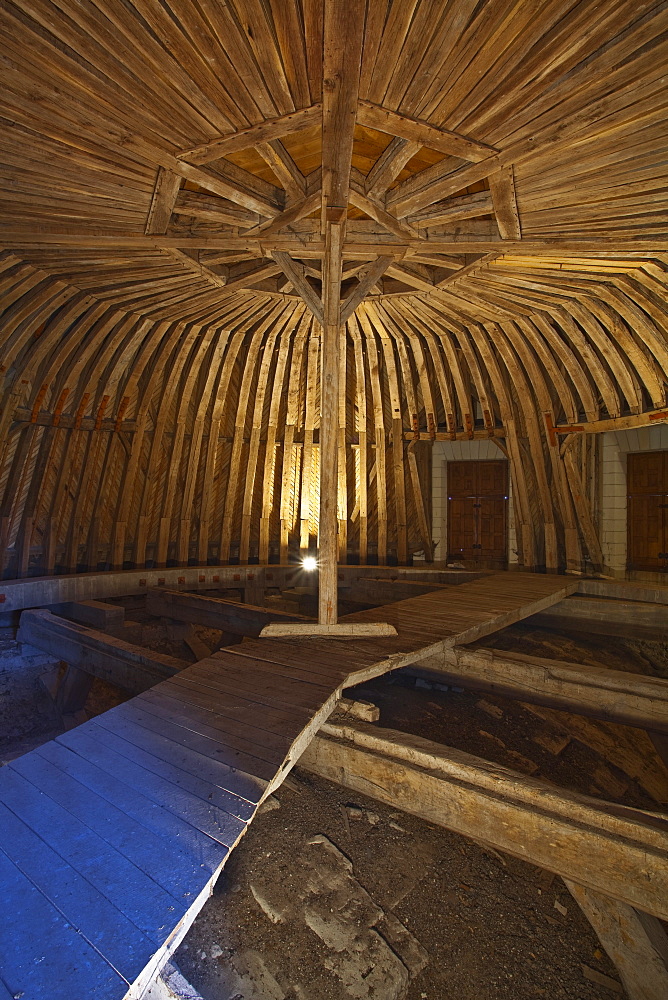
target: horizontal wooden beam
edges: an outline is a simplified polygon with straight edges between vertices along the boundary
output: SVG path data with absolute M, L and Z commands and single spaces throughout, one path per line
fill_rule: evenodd
M 420 431 L 417 439 L 415 432 L 408 430 L 404 431 L 404 439 L 408 441 L 418 440 L 425 441 L 436 441 L 463 440 L 493 438 L 505 438 L 507 432 L 502 426 L 489 429 L 485 429 L 479 428 L 472 431 L 462 431 L 451 432 L 443 430 L 432 433 L 428 431 Z
M 577 596 L 573 596 L 545 610 L 536 616 L 536 624 L 556 628 L 574 629 L 594 632 L 600 634 L 634 637 L 664 642 L 668 640 L 668 619 L 665 606 L 633 600 L 609 599 Z
M 300 615 L 243 604 L 203 595 L 157 588 L 148 591 L 146 605 L 147 611 L 151 614 L 209 627 L 239 635 L 257 637 L 265 626 L 273 622 L 305 623 L 310 620 Z
M 613 805 L 561 789 L 465 753 L 413 736 L 360 723 L 344 725 L 325 724 L 298 762 L 310 772 L 392 806 L 496 848 L 620 900 L 665 920 L 668 916 L 668 820 L 656 814 Z
M 106 418 L 99 422 L 95 416 L 79 418 L 74 414 L 57 414 L 45 411 L 35 413 L 28 408 L 19 407 L 14 411 L 14 423 L 30 423 L 42 426 L 58 426 L 60 429 L 90 431 L 115 432 L 131 433 L 136 430 L 136 420 L 123 420 L 119 428 L 117 418 Z
M 94 600 L 76 602 L 68 602 L 51 606 L 48 610 L 54 615 L 67 618 L 84 625 L 103 631 L 110 628 L 117 628 L 123 626 L 125 618 L 125 609 L 120 606 Z
M 30 608 L 41 608 L 59 603 L 146 594 L 150 587 L 183 587 L 193 591 L 207 591 L 225 589 L 244 589 L 248 586 L 276 585 L 274 581 L 280 579 L 288 567 L 248 565 L 209 565 L 153 569 L 144 568 L 114 572 L 102 571 L 46 577 L 31 577 L 0 582 L 0 604 L 4 613 Z
M 656 585 L 604 579 L 581 579 L 575 592 L 579 595 L 619 599 L 662 605 L 668 605 L 668 584 Z
M 445 650 L 439 655 L 421 660 L 418 668 L 435 672 L 444 681 L 557 709 L 575 712 L 595 718 L 668 733 L 668 680 L 639 674 L 489 649 L 470 650 L 460 645 Z
M 554 425 L 553 430 L 556 434 L 567 435 L 581 433 L 603 433 L 612 431 L 630 429 L 654 425 L 668 422 L 668 409 L 660 409 L 637 414 L 588 422 L 584 421 L 577 425 Z
M 357 232 L 351 223 L 344 249 L 344 256 L 359 255 L 371 259 L 382 253 L 401 255 L 408 249 L 423 250 L 433 253 L 470 253 L 500 251 L 505 255 L 518 253 L 523 256 L 577 256 L 583 254 L 629 253 L 646 255 L 650 258 L 668 251 L 668 239 L 640 237 L 631 239 L 603 238 L 594 241 L 561 238 L 508 240 L 474 237 L 469 233 L 439 235 L 411 241 L 372 241 Z M 161 235 L 98 233 L 84 233 L 13 230 L 2 231 L 1 246 L 17 249 L 62 247 L 139 249 L 173 247 L 185 249 L 208 249 L 236 251 L 254 250 L 259 257 L 258 246 L 290 252 L 299 251 L 299 256 L 323 256 L 325 243 L 316 232 L 307 234 L 287 234 L 272 238 L 216 235 Z M 272 217 L 279 214 L 280 208 L 272 211 Z
M 139 647 L 107 634 L 72 623 L 43 610 L 29 610 L 21 615 L 17 637 L 18 641 L 35 647 L 79 669 L 102 679 L 133 694 L 138 694 L 190 665 L 187 661 Z

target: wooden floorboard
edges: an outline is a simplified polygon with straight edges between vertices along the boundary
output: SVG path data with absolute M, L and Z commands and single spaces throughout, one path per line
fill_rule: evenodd
M 206 898 L 227 857 L 245 831 L 263 797 L 281 781 L 330 712 L 344 688 L 433 654 L 439 647 L 475 639 L 559 601 L 577 588 L 576 580 L 510 572 L 489 576 L 348 616 L 346 622 L 389 622 L 397 627 L 397 636 L 354 641 L 316 638 L 256 639 L 212 655 L 138 696 L 0 769 L 0 864 L 7 912 L 20 914 L 25 927 L 15 927 L 5 939 L 0 981 L 12 995 L 22 992 L 33 1000 L 71 1000 L 71 996 L 117 998 L 138 996 L 149 974 L 174 950 Z M 37 953 L 45 939 L 49 944 L 48 976 L 40 967 Z

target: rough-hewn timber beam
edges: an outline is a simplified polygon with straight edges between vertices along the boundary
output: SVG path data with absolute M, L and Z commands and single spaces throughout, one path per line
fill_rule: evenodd
M 371 263 L 365 273 L 360 277 L 358 285 L 353 289 L 341 304 L 341 325 L 345 324 L 351 315 L 387 269 L 395 258 L 387 256 L 381 256 Z
M 323 327 L 321 353 L 320 462 L 320 500 L 318 542 L 319 550 L 319 625 L 337 624 L 338 494 L 338 390 L 340 342 L 342 334 L 340 300 L 343 244 L 346 236 L 346 222 L 364 32 L 364 20 L 355 0 L 326 0 L 324 13 L 322 155 L 322 202 L 321 211 L 325 251 L 323 263 Z
M 466 137 L 396 113 L 363 100 L 358 105 L 358 122 L 368 127 L 415 142 L 434 150 L 475 162 L 487 159 L 497 151 L 493 148 Z
M 300 764 L 311 772 L 363 794 L 501 850 L 611 896 L 665 920 L 668 915 L 668 819 L 657 814 L 616 806 L 563 790 L 460 751 L 410 735 L 357 723 L 346 725 L 325 724 L 300 759 Z
M 571 628 L 610 635 L 631 636 L 664 642 L 668 640 L 668 618 L 664 605 L 631 600 L 631 601 L 573 596 L 540 613 L 535 623 L 555 628 Z
M 133 694 L 138 694 L 159 682 L 177 673 L 189 665 L 187 661 L 139 647 L 103 633 L 64 620 L 44 610 L 23 611 L 17 636 L 18 641 L 31 645 L 48 653 L 85 672 L 100 678 Z
M 630 1000 L 664 1000 L 668 993 L 668 938 L 658 918 L 642 912 L 627 904 L 565 879 L 566 886 L 591 924 L 604 948 L 615 965 Z
M 272 255 L 277 264 L 292 284 L 302 299 L 319 323 L 323 325 L 323 312 L 322 303 L 315 290 L 308 282 L 303 272 L 303 266 L 291 258 L 287 253 L 275 250 Z
M 321 114 L 321 105 L 318 103 L 274 119 L 270 119 L 197 147 L 179 153 L 178 158 L 194 164 L 203 164 L 238 151 L 248 148 L 262 142 L 267 142 L 295 131 L 309 128 L 319 123 Z
M 239 635 L 257 637 L 264 626 L 272 622 L 305 622 L 309 620 L 303 616 L 263 608 L 202 595 L 156 588 L 148 591 L 146 608 L 151 614 L 200 625 Z
M 78 602 L 67 602 L 51 606 L 49 610 L 54 615 L 71 619 L 81 624 L 100 630 L 119 627 L 124 624 L 125 616 L 125 611 L 123 607 L 99 601 L 91 600 Z
M 490 649 L 469 649 L 457 645 L 420 662 L 419 668 L 434 671 L 445 681 L 484 691 L 585 715 L 595 718 L 668 733 L 668 680 L 644 675 Z
M 472 253 L 501 252 L 505 255 L 516 253 L 526 256 L 554 256 L 589 254 L 645 254 L 653 256 L 668 252 L 668 239 L 639 237 L 630 239 L 602 238 L 596 241 L 558 238 L 522 240 L 506 240 L 474 237 L 469 233 L 441 235 L 419 240 L 371 242 L 355 229 L 351 221 L 344 251 L 344 257 L 358 256 L 370 259 L 377 255 L 380 245 L 385 253 L 401 256 L 406 250 L 427 251 L 434 253 Z M 97 233 L 33 232 L 7 230 L 2 231 L 1 244 L 16 250 L 36 248 L 66 247 L 128 249 L 166 248 L 222 250 L 240 252 L 252 249 L 259 254 L 258 247 L 298 252 L 300 256 L 324 256 L 324 242 L 318 234 L 287 234 L 271 238 L 239 236 L 193 235 L 161 235 Z M 277 207 L 270 212 L 262 213 L 276 217 L 282 211 Z

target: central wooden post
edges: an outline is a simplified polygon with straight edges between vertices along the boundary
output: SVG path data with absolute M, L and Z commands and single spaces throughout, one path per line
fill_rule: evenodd
M 329 221 L 336 211 L 340 218 L 340 210 L 327 209 L 326 235 L 323 283 L 324 322 L 321 347 L 321 387 L 319 464 L 320 468 L 319 539 L 319 623 L 323 625 L 336 624 L 338 615 L 337 596 L 338 526 L 338 417 L 339 367 L 342 331 L 340 325 L 340 286 L 341 278 L 343 222 Z
M 325 245 L 322 273 L 321 393 L 319 462 L 320 476 L 319 521 L 319 611 L 317 624 L 266 626 L 261 635 L 328 635 L 341 638 L 351 638 L 358 635 L 386 635 L 397 634 L 393 626 L 381 623 L 338 623 L 337 579 L 338 575 L 338 424 L 340 351 L 345 349 L 341 310 L 341 288 L 342 264 L 360 76 L 366 4 L 358 0 L 324 0 L 322 115 L 322 229 Z M 318 320 L 318 310 L 309 305 Z M 311 291 L 304 300 L 309 304 Z

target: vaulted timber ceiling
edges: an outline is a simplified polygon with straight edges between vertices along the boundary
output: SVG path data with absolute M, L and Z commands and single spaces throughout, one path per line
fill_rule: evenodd
M 340 557 L 406 560 L 414 549 L 429 549 L 428 470 L 420 441 L 489 436 L 510 459 L 520 559 L 526 566 L 600 564 L 600 548 L 586 500 L 586 454 L 560 448 L 574 426 L 595 430 L 664 418 L 668 364 L 665 39 L 668 11 L 664 2 L 542 0 L 133 0 L 4 0 L 0 12 L 3 90 L 0 94 L 2 358 L 0 557 L 5 575 L 112 566 L 280 558 L 312 544 L 317 527 L 320 338 L 331 258 L 326 226 L 335 223 L 343 234 L 337 301 L 341 321 L 338 500 Z M 338 85 L 348 97 L 346 120 L 333 118 L 328 98 Z

